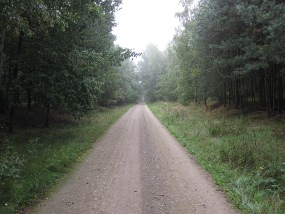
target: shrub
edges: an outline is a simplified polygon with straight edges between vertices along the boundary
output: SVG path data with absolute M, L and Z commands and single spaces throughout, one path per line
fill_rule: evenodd
M 255 166 L 258 154 L 257 154 L 255 145 L 252 140 L 247 136 L 232 136 L 226 139 L 225 139 L 221 146 L 219 151 L 220 157 L 223 162 L 227 162 L 231 164 L 232 166 L 237 167 L 251 167 Z
M 209 120 L 208 123 L 208 130 L 210 135 L 216 137 L 218 137 L 228 135 L 238 135 L 246 131 L 246 127 L 244 125 L 243 117 L 241 117 L 237 119 L 231 120 L 225 119 L 224 117 L 220 120 Z
M 13 147 L 9 145 L 9 142 L 5 142 L 6 145 L 3 145 L 4 148 L 0 158 L 0 180 L 3 181 L 10 178 L 15 178 L 19 177 L 23 167 L 23 158 L 19 156 L 19 154 L 18 153 L 13 151 Z

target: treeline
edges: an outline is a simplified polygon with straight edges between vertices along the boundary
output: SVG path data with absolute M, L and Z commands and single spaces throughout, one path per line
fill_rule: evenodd
M 124 62 L 127 71 L 120 69 L 122 62 L 137 55 L 132 51 L 114 45 L 115 38 L 111 31 L 116 24 L 114 14 L 118 9 L 122 0 L 63 0 L 59 1 L 49 0 L 25 0 L 17 1 L 1 0 L 0 7 L 0 114 L 10 114 L 9 128 L 12 132 L 14 115 L 19 106 L 25 106 L 29 112 L 35 107 L 46 109 L 46 119 L 45 126 L 49 125 L 48 119 L 50 110 L 67 113 L 79 117 L 99 104 L 104 105 L 133 101 L 136 99 L 138 87 L 135 76 L 135 70 L 131 60 Z M 127 86 L 121 82 L 131 83 Z M 120 89 L 126 89 L 123 93 Z
M 167 100 L 179 100 L 183 103 L 206 101 L 210 97 L 216 97 L 223 106 L 233 106 L 240 108 L 253 105 L 267 109 L 269 117 L 278 113 L 281 114 L 284 108 L 285 34 L 285 0 L 256 0 L 252 1 L 244 0 L 218 0 L 214 1 L 208 0 L 201 0 L 196 8 L 192 9 L 192 1 L 182 0 L 183 10 L 178 16 L 181 22 L 181 26 L 167 50 L 161 54 L 165 67 L 163 71 L 157 70 L 155 75 L 159 74 L 153 89 L 155 95 L 150 100 L 162 99 Z M 142 73 L 152 73 L 148 70 L 141 66 Z M 146 50 L 145 55 L 149 55 Z

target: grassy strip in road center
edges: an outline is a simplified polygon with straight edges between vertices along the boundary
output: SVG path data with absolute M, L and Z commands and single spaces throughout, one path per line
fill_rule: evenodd
M 23 208 L 34 204 L 40 199 L 44 199 L 51 187 L 55 185 L 60 178 L 65 174 L 70 172 L 74 163 L 80 161 L 82 156 L 91 148 L 96 140 L 120 117 L 132 106 L 130 105 L 112 109 L 105 109 L 98 112 L 88 114 L 86 117 L 79 121 L 74 121 L 68 124 L 55 124 L 49 129 L 26 129 L 18 132 L 12 135 L 7 136 L 1 148 L 0 167 L 0 213 L 6 214 L 19 212 Z
M 233 202 L 243 213 L 285 213 L 285 152 L 284 121 L 271 121 L 265 118 L 258 118 L 252 114 L 245 116 L 224 116 L 225 112 L 217 110 L 210 111 L 206 111 L 204 107 L 197 105 L 192 105 L 185 107 L 175 103 L 168 103 L 161 102 L 147 105 L 152 111 L 176 138 L 176 139 L 192 153 L 196 159 L 212 176 L 218 185 L 222 187 Z

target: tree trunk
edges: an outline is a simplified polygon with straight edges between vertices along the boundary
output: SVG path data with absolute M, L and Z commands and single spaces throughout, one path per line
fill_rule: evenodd
M 30 111 L 32 110 L 31 104 L 32 100 L 31 95 L 31 91 L 32 90 L 28 89 L 27 94 L 27 110 Z
M 240 99 L 241 109 L 244 109 L 244 91 L 243 86 L 244 82 L 243 84 L 243 79 L 238 81 L 240 82 Z
M 235 100 L 236 102 L 235 95 L 235 80 L 232 80 L 231 91 L 232 99 L 232 103 L 235 107 Z
M 274 62 L 273 66 L 272 81 L 272 108 L 273 114 L 275 117 L 276 107 L 276 65 Z
M 32 110 L 32 106 L 31 108 L 32 104 L 32 100 L 31 89 L 31 85 L 32 85 L 30 80 L 29 85 L 27 91 L 27 110 L 30 111 Z
M 231 90 L 232 84 L 230 80 L 229 83 L 229 89 L 228 87 L 229 90 L 228 91 L 229 95 L 228 100 L 229 104 L 228 102 L 229 106 L 231 105 L 231 101 L 232 97 L 230 96 L 232 96 L 231 92 L 232 88 Z
M 15 79 L 18 77 L 19 63 L 19 58 L 21 53 L 23 41 L 24 32 L 22 31 L 21 30 L 19 37 L 17 51 L 16 62 L 15 67 L 13 71 L 13 75 L 12 78 Z
M 251 99 L 252 103 L 254 103 L 256 99 L 255 98 L 254 85 L 254 83 L 252 79 L 251 82 Z
M 205 106 L 207 109 L 208 111 L 209 108 L 207 104 L 207 95 L 206 97 L 207 93 L 207 89 L 205 87 L 204 94 L 204 102 Z
M 4 114 L 5 112 L 5 102 L 2 86 L 2 76 L 4 72 L 4 47 L 6 34 L 6 30 L 3 26 L 3 29 L 1 31 L 1 35 L 0 52 L 0 114 Z
M 196 82 L 195 85 L 195 93 L 194 102 L 197 103 L 198 101 L 198 87 Z
M 49 126 L 49 118 L 50 108 L 50 104 L 48 104 L 46 108 L 46 114 L 45 127 L 48 128 Z
M 0 85 L 1 87 L 2 76 L 4 72 L 3 73 L 4 67 L 3 69 L 4 61 L 4 47 L 6 35 L 6 30 L 3 26 L 3 29 L 1 31 L 1 36 L 0 51 Z
M 9 62 L 9 66 L 6 79 L 8 79 L 7 82 L 5 90 L 4 97 L 5 110 L 9 109 L 10 104 L 9 102 L 9 98 L 8 96 L 12 80 L 12 60 L 10 57 Z
M 223 87 L 223 95 L 224 107 L 228 106 L 227 105 L 227 101 L 226 88 L 226 83 L 224 80 Z
M 270 103 L 270 93 L 269 80 L 270 82 L 268 75 L 268 73 L 265 68 L 265 81 L 264 79 L 265 85 L 265 99 L 267 108 L 268 116 L 269 117 L 271 117 L 271 112 L 270 108 L 271 110 Z
M 282 76 L 283 75 L 279 74 L 278 83 L 278 113 L 281 114 L 282 114 L 283 108 L 283 81 Z
M 259 81 L 259 99 L 260 105 L 263 105 L 263 77 L 262 75 Z
M 11 83 L 18 78 L 19 62 L 19 60 L 21 52 L 23 40 L 24 32 L 21 31 L 19 37 L 17 50 L 16 61 L 15 66 L 12 73 L 12 77 L 10 83 Z M 12 132 L 13 130 L 13 121 L 15 110 L 16 105 L 17 107 L 17 101 L 18 95 L 16 90 L 12 95 L 12 102 L 10 104 L 10 123 L 9 132 Z
M 240 99 L 239 84 L 239 80 L 236 80 L 236 109 L 240 108 L 239 107 Z
M 3 92 L 1 88 L 0 89 L 0 114 L 4 114 L 5 112 L 5 101 Z
M 13 106 L 10 107 L 10 111 L 9 126 L 9 131 L 10 133 L 13 132 L 13 120 L 15 111 L 15 107 Z

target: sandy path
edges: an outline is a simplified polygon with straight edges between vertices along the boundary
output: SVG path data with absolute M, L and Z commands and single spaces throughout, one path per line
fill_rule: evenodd
M 185 214 L 195 213 L 200 214 L 207 213 L 211 214 L 236 213 L 227 202 L 221 192 L 217 191 L 211 179 L 195 162 L 183 147 L 176 141 L 153 115 L 146 105 L 136 105 L 123 116 L 108 132 L 96 146 L 84 162 L 78 166 L 78 169 L 58 191 L 54 192 L 49 200 L 36 208 L 35 213 L 50 214 L 62 214 L 66 213 L 81 214 L 95 213 L 114 214 L 138 214 L 143 213 L 147 214 L 166 213 Z

